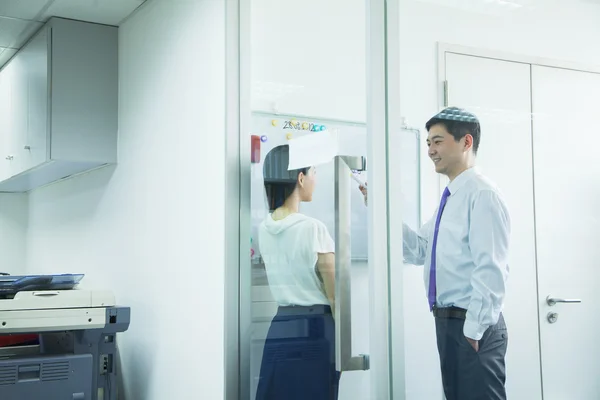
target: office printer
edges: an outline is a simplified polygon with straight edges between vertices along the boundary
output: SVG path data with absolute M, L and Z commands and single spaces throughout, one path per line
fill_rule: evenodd
M 130 308 L 116 306 L 114 295 L 107 291 L 84 290 L 76 288 L 84 275 L 66 274 L 67 275 L 0 276 L 0 400 L 116 400 L 117 385 L 116 334 L 127 330 L 130 323 Z

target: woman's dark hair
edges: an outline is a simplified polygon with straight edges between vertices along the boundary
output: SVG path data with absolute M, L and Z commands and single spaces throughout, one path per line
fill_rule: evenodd
M 308 174 L 309 167 L 288 171 L 289 157 L 289 145 L 280 145 L 269 151 L 265 157 L 263 168 L 264 187 L 266 192 L 269 210 L 272 211 L 281 206 L 296 188 L 297 180 L 300 173 Z

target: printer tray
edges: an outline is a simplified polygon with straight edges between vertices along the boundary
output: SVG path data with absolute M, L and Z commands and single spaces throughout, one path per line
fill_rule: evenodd
M 60 400 L 64 399 L 83 400 L 92 400 L 92 393 L 93 359 L 91 354 L 81 354 L 83 355 L 34 356 L 30 357 L 0 359 L 0 400 Z
M 4 298 L 12 296 L 21 291 L 63 290 L 69 290 L 75 288 L 83 278 L 85 274 L 62 274 L 60 275 L 39 275 L 17 276 L 0 276 L 0 298 Z

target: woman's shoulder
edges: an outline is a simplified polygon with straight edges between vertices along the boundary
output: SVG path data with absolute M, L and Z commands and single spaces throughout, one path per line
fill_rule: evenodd
M 301 213 L 295 213 L 285 217 L 284 219 L 279 220 L 273 219 L 271 212 L 259 223 L 259 230 L 267 231 L 285 229 L 295 226 L 296 228 L 307 229 L 315 229 L 319 230 L 323 229 L 327 229 L 324 223 L 317 219 Z
M 300 220 L 307 225 L 320 230 L 323 229 L 327 230 L 326 225 L 321 221 L 317 219 L 303 214 L 298 214 L 301 215 Z

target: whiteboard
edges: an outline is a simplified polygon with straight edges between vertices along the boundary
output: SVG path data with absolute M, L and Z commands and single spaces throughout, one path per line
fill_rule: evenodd
M 336 131 L 339 138 L 339 154 L 366 157 L 367 149 L 367 130 L 365 124 L 308 118 L 296 118 L 289 116 L 261 113 L 254 113 L 252 117 L 252 130 L 250 134 L 261 136 L 260 162 L 251 164 L 252 258 L 259 257 L 257 227 L 268 214 L 268 209 L 263 181 L 263 163 L 268 152 L 274 147 L 285 144 L 291 138 L 296 138 L 306 135 L 318 134 L 323 130 Z M 400 170 L 397 175 L 391 170 L 389 175 L 400 180 L 402 194 L 402 211 L 403 221 L 416 228 L 420 225 L 420 159 L 419 132 L 415 130 L 402 130 L 390 139 L 390 157 L 398 157 L 401 161 L 389 165 L 398 165 Z M 334 163 L 316 166 L 317 180 L 312 202 L 300 204 L 300 212 L 322 221 L 327 227 L 331 235 L 335 240 Z M 351 257 L 355 260 L 366 260 L 368 256 L 368 239 L 367 208 L 357 184 L 352 180 L 354 189 L 351 195 Z M 368 168 L 369 162 L 367 158 L 367 170 L 358 175 L 362 181 L 368 181 Z

